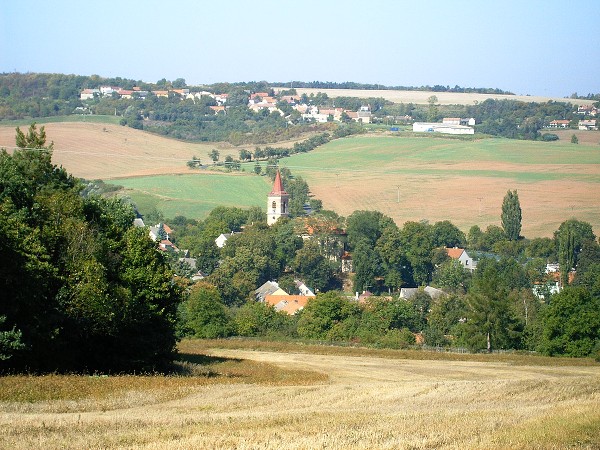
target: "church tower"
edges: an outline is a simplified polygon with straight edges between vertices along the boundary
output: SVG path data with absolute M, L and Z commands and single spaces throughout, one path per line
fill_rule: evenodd
M 272 190 L 268 195 L 267 212 L 267 223 L 269 226 L 274 224 L 280 217 L 288 217 L 288 212 L 289 194 L 284 189 L 279 170 L 278 169 L 275 179 Z

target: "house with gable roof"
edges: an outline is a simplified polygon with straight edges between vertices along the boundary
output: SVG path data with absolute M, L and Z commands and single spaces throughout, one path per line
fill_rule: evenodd
M 223 248 L 226 244 L 227 240 L 233 236 L 234 235 L 240 233 L 232 232 L 230 233 L 223 233 L 218 236 L 215 240 L 215 244 L 216 244 L 218 248 Z
M 446 248 L 446 252 L 451 259 L 459 261 L 465 269 L 472 271 L 476 269 L 477 263 L 466 251 L 465 249 L 455 247 L 453 248 Z
M 273 306 L 276 311 L 281 311 L 286 313 L 292 315 L 304 308 L 308 302 L 312 297 L 301 295 L 294 295 L 284 294 L 280 295 L 274 294 L 265 296 L 265 303 Z
M 581 130 L 598 130 L 597 124 L 596 123 L 596 119 L 590 119 L 588 120 L 579 120 L 578 125 L 578 129 Z
M 277 282 L 273 281 L 267 281 L 262 285 L 254 291 L 255 293 L 256 300 L 260 302 L 264 302 L 267 295 L 275 294 L 276 292 L 280 291 L 284 292 L 279 286 Z
M 149 227 L 149 234 L 150 238 L 154 241 L 163 240 L 170 240 L 171 235 L 173 231 L 169 226 L 163 223 L 160 223 L 156 225 Z

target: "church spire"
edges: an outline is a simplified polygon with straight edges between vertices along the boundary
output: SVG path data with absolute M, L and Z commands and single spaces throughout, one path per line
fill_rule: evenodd
M 272 190 L 268 195 L 267 208 L 267 224 L 272 225 L 281 217 L 287 217 L 289 213 L 288 210 L 289 194 L 284 189 L 280 173 L 278 169 L 274 182 Z
M 277 170 L 276 175 L 271 193 L 268 195 L 287 195 L 287 193 L 284 189 L 279 170 Z

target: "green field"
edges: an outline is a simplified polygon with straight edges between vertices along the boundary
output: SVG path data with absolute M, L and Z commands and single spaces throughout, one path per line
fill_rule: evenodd
M 125 186 L 125 194 L 133 200 L 142 214 L 146 213 L 154 208 L 160 211 L 168 218 L 172 218 L 178 215 L 183 215 L 189 218 L 205 218 L 213 208 L 220 205 L 241 207 L 262 206 L 266 204 L 266 197 L 271 188 L 267 178 L 257 176 L 253 174 L 229 174 L 203 173 L 187 175 L 168 175 L 141 177 L 113 180 L 108 183 Z
M 408 137 L 357 136 L 333 141 L 313 152 L 294 156 L 281 161 L 281 165 L 302 166 L 305 162 L 308 170 L 324 170 L 367 171 L 373 169 L 380 171 L 396 171 L 395 163 L 413 163 L 430 164 L 434 163 L 495 162 L 524 165 L 539 164 L 549 166 L 559 164 L 600 164 L 600 148 L 590 146 L 580 146 L 562 142 L 551 143 L 493 138 L 477 140 L 460 140 L 456 139 Z M 524 166 L 524 171 L 530 171 Z

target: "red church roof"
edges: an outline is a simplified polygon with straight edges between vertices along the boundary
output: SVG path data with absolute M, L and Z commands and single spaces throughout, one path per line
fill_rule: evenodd
M 279 170 L 278 170 L 276 174 L 276 175 L 271 193 L 268 195 L 288 195 L 286 191 L 284 189 Z

